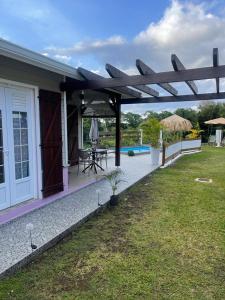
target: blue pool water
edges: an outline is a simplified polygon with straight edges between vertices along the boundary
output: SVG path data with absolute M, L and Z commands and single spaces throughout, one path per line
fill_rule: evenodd
M 150 151 L 150 146 L 132 146 L 128 147 L 121 147 L 120 150 L 121 153 L 129 153 L 127 152 L 131 150 L 134 151 L 135 154 L 140 153 L 145 153 Z

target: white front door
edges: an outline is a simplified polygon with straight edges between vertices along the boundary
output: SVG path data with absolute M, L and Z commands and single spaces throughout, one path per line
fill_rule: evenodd
M 9 154 L 8 141 L 7 132 L 6 115 L 6 111 L 5 92 L 4 88 L 0 87 L 0 210 L 6 208 L 10 206 L 10 192 L 9 171 Z
M 0 209 L 25 201 L 34 197 L 33 154 L 33 133 L 32 110 L 33 92 L 31 89 L 23 88 L 10 88 L 6 87 L 4 88 L 0 87 L 0 110 L 2 110 L 2 126 L 3 142 L 1 148 L 1 140 L 0 143 L 0 155 L 3 148 L 3 163 L 1 166 L 1 155 L 0 158 L 0 182 L 1 182 L 1 169 L 4 169 L 4 176 L 2 175 L 4 181 L 0 185 L 0 194 L 2 184 L 2 192 L 5 192 L 2 202 L 2 208 L 0 200 Z M 1 121 L 0 123 L 0 132 L 1 130 Z

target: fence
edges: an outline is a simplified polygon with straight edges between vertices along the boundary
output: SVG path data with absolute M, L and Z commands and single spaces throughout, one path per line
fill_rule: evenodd
M 175 143 L 171 144 L 167 146 L 163 145 L 162 161 L 162 165 L 163 165 L 170 160 L 172 160 L 173 159 L 184 151 L 194 150 L 198 150 L 201 149 L 201 139 L 195 139 L 191 140 L 185 140 L 179 141 Z

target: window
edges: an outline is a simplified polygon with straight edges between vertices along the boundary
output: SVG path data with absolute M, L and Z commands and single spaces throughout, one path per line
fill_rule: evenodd
M 4 177 L 4 161 L 3 144 L 3 140 L 2 123 L 2 113 L 0 109 L 0 185 L 2 182 L 3 184 L 5 180 Z
M 25 112 L 21 112 L 13 111 L 13 123 L 14 145 L 15 167 L 15 168 L 16 179 L 19 179 L 24 178 L 29 176 L 29 160 L 28 139 L 28 132 L 27 117 L 27 113 Z

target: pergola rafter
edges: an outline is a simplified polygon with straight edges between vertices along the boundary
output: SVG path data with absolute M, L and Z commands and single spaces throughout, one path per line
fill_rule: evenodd
M 219 94 L 217 93 L 206 93 L 194 95 L 194 94 L 174 96 L 162 96 L 158 98 L 156 97 L 149 97 L 137 98 L 133 98 L 121 99 L 121 104 L 125 104 L 150 103 L 157 103 L 174 102 L 178 102 L 197 101 L 207 100 L 220 99 L 225 99 L 225 92 L 220 92 Z
M 221 65 L 217 67 L 206 67 L 191 69 L 187 69 L 182 71 L 176 72 L 172 71 L 164 72 L 157 73 L 149 75 L 131 75 L 126 77 L 118 78 L 104 78 L 97 80 L 95 80 L 78 81 L 77 79 L 75 83 L 69 82 L 62 82 L 60 86 L 62 91 L 69 90 L 73 90 L 98 89 L 114 89 L 118 87 L 131 86 L 150 84 L 166 83 L 179 82 L 198 80 L 221 78 L 225 77 L 225 65 Z
M 139 59 L 137 59 L 136 62 L 136 66 L 139 71 L 141 75 L 148 75 L 155 74 L 155 72 L 147 65 L 142 61 Z M 171 94 L 175 96 L 179 93 L 178 92 L 174 87 L 167 83 L 158 83 L 159 86 Z
M 90 71 L 80 67 L 79 66 L 78 71 L 82 77 L 88 80 L 103 80 L 104 78 L 104 77 L 94 73 Z M 127 95 L 134 97 L 141 97 L 141 93 L 138 92 L 127 87 L 116 87 L 118 88 L 114 88 L 114 90 L 122 94 Z
M 128 76 L 130 76 L 115 67 L 109 64 L 106 64 L 106 70 L 112 78 L 120 78 Z M 135 89 L 139 90 L 143 92 L 152 96 L 158 97 L 159 96 L 159 92 L 145 85 L 139 85 L 135 86 Z
M 174 70 L 177 72 L 181 71 L 186 70 L 186 69 L 179 59 L 175 54 L 172 54 L 171 56 L 171 60 Z M 195 83 L 191 80 L 185 80 L 186 83 L 195 95 L 196 94 L 198 93 L 198 89 Z
M 67 78 L 66 82 L 62 82 L 60 86 L 61 91 L 66 91 L 69 93 L 82 90 L 95 90 L 103 92 L 108 96 L 107 100 L 109 105 L 113 109 L 116 120 L 116 139 L 115 162 L 116 166 L 120 166 L 120 139 L 121 105 L 125 104 L 158 103 L 173 102 L 198 101 L 204 100 L 225 99 L 225 92 L 220 92 L 219 79 L 221 78 L 225 78 L 225 65 L 219 65 L 219 61 L 218 48 L 213 48 L 213 66 L 190 69 L 187 70 L 175 54 L 171 55 L 171 60 L 174 70 L 175 71 L 162 72 L 156 73 L 149 67 L 140 60 L 136 60 L 136 65 L 141 75 L 127 75 L 116 68 L 108 64 L 106 65 L 106 69 L 112 78 L 106 78 L 81 68 L 77 70 L 85 80 L 71 80 Z M 216 93 L 205 93 L 199 94 L 194 80 L 206 80 L 208 79 L 212 79 L 216 80 Z M 182 95 L 178 95 L 177 91 L 170 83 L 174 82 L 185 82 L 194 94 Z M 153 94 L 152 89 L 146 85 L 157 84 L 173 96 L 160 96 L 155 90 Z M 149 97 L 141 97 L 141 93 L 136 90 L 127 87 L 138 89 L 153 96 Z M 128 95 L 130 97 L 125 99 L 120 96 Z M 91 104 L 92 100 L 89 101 Z
M 219 61 L 218 48 L 213 48 L 213 66 L 189 69 L 187 70 L 175 54 L 170 57 L 173 65 L 174 71 L 161 72 L 157 73 L 155 72 L 147 65 L 139 59 L 136 61 L 136 65 L 141 75 L 129 75 L 123 72 L 111 65 L 107 64 L 106 69 L 112 78 L 106 78 L 81 68 L 77 69 L 85 80 L 68 81 L 61 83 L 61 91 L 72 91 L 89 89 L 94 90 L 103 91 L 107 93 L 114 93 L 111 98 L 115 96 L 118 100 L 121 93 L 124 96 L 120 98 L 120 104 L 145 103 L 176 102 L 183 101 L 195 101 L 215 99 L 225 99 L 225 93 L 220 92 L 219 79 L 221 78 L 225 78 L 225 65 L 219 65 Z M 208 79 L 214 79 L 216 82 L 216 92 L 214 93 L 198 94 L 198 90 L 194 80 L 206 80 Z M 178 95 L 178 91 L 170 84 L 174 82 L 184 82 L 189 86 L 193 93 L 194 94 L 182 95 Z M 157 92 L 146 85 L 153 84 L 158 85 L 171 94 L 173 96 L 160 96 Z M 141 93 L 128 87 L 130 87 L 141 90 L 141 91 L 149 94 L 153 97 L 141 97 Z M 127 99 L 123 99 L 126 94 Z

